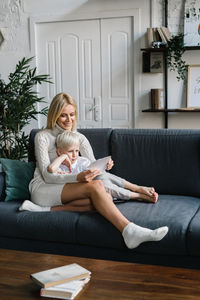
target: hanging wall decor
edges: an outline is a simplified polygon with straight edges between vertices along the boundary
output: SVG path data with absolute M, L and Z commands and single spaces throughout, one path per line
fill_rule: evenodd
M 200 46 L 200 0 L 186 0 L 185 3 L 184 23 L 184 40 L 185 46 Z

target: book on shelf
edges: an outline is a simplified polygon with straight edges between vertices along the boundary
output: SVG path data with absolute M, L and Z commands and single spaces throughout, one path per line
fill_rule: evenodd
M 147 47 L 151 48 L 152 47 L 152 43 L 154 40 L 153 33 L 153 29 L 151 28 L 147 28 Z
M 163 26 L 160 28 L 164 35 L 167 41 L 168 42 L 172 37 L 172 36 L 168 28 L 164 26 Z
M 148 52 L 143 52 L 142 55 L 143 55 L 142 60 L 142 69 L 144 73 L 149 72 L 150 72 L 150 53 Z
M 84 278 L 86 279 L 72 281 L 58 285 L 53 286 L 46 288 L 42 288 L 40 291 L 40 296 L 52 298 L 67 299 L 73 300 L 71 299 L 73 299 L 78 295 L 85 285 L 85 284 L 89 282 L 90 278 Z
M 167 40 L 161 29 L 162 28 L 157 27 L 157 31 L 160 37 L 160 39 L 161 41 L 166 43 L 167 41 Z
M 160 42 L 161 41 L 160 36 L 158 32 L 157 28 L 153 27 L 155 28 L 152 28 L 153 32 L 153 40 L 156 42 Z
M 160 27 L 148 27 L 147 30 L 147 35 L 146 33 L 147 39 L 147 46 L 148 48 L 152 48 L 152 43 L 155 42 L 159 42 L 166 43 L 170 40 L 172 36 L 168 28 L 164 26 Z
M 60 267 L 47 270 L 35 273 L 30 275 L 30 278 L 39 285 L 45 288 L 56 285 L 75 280 L 81 280 L 79 279 L 89 278 L 91 274 L 91 272 L 79 265 L 75 263 L 67 265 L 65 265 Z

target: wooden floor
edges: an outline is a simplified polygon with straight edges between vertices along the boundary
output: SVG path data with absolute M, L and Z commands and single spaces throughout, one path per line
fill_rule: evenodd
M 76 298 L 84 300 L 88 299 L 97 300 L 113 300 L 122 299 L 141 300 L 150 299 L 154 300 L 187 299 L 200 299 L 200 270 L 194 270 L 156 266 L 100 260 L 53 255 L 16 251 L 0 249 L 0 300 L 25 300 L 42 299 L 39 295 L 40 288 L 29 278 L 30 274 L 44 270 L 72 263 L 77 263 L 86 268 L 92 272 L 91 280 Z M 46 300 L 51 298 L 42 298 Z

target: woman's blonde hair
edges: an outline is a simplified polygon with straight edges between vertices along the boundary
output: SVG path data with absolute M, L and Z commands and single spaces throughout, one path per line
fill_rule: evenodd
M 62 133 L 57 136 L 56 140 L 56 144 L 57 148 L 61 149 L 62 150 L 66 147 L 72 146 L 75 145 L 79 145 L 80 141 L 79 143 L 79 135 L 75 132 L 66 132 L 66 131 Z
M 64 107 L 64 106 L 69 104 L 73 106 L 75 110 L 75 121 L 73 122 L 72 131 L 76 129 L 77 117 L 77 106 L 75 100 L 69 95 L 65 93 L 59 93 L 53 98 L 48 111 L 47 122 L 47 127 L 45 128 L 52 129 L 53 129 Z

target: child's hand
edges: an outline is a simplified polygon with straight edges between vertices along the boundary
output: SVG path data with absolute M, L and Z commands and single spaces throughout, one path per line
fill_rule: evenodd
M 106 170 L 108 170 L 112 169 L 112 168 L 114 164 L 113 160 L 110 158 L 109 162 L 107 164 Z
M 66 154 L 66 157 L 64 161 L 61 163 L 67 166 L 69 170 L 70 174 L 72 171 L 71 162 L 68 156 Z

